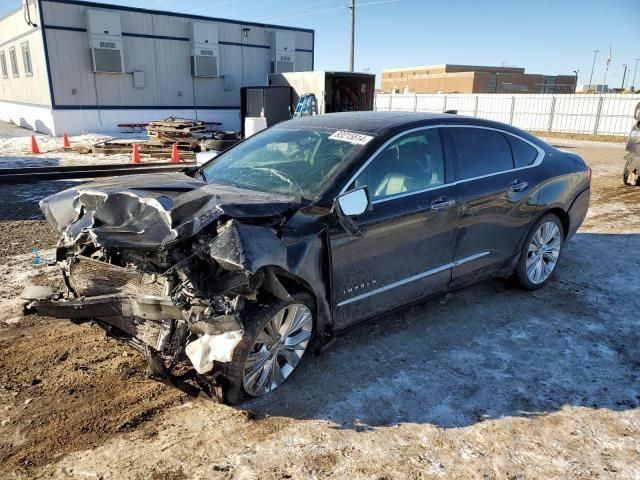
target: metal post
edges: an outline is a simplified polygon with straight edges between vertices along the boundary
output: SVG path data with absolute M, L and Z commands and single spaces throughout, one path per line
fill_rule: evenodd
M 389 111 L 392 111 L 392 103 L 394 94 L 392 92 L 389 96 Z
M 635 85 L 636 75 L 638 67 L 638 64 L 640 60 L 640 58 L 636 58 L 635 60 L 636 62 L 634 70 L 633 80 L 632 83 L 631 88 L 632 94 L 635 90 Z
M 475 95 L 474 98 L 475 98 L 474 105 L 474 117 L 477 117 L 478 115 L 478 107 L 479 99 L 478 95 Z
M 418 110 L 418 98 L 417 94 L 414 94 L 414 112 L 417 112 Z
M 443 114 L 447 109 L 447 97 L 445 94 L 443 97 Z
M 354 52 L 355 30 L 355 0 L 350 0 L 350 4 L 348 8 L 350 9 L 350 41 L 349 64 L 349 71 L 354 72 Z
M 551 132 L 552 130 L 554 116 L 556 100 L 555 94 L 552 98 L 550 113 L 549 118 L 548 131 Z
M 592 67 L 589 83 L 589 91 L 590 89 L 591 91 L 592 81 L 594 70 L 596 59 L 597 53 L 598 55 L 599 50 L 594 50 L 593 53 L 594 53 L 594 57 Z
M 595 123 L 593 134 L 595 135 L 598 133 L 599 127 L 602 108 L 604 97 L 600 95 L 596 114 Z
M 513 125 L 513 119 L 515 107 L 515 103 L 516 99 L 515 96 L 512 96 L 511 106 L 509 122 L 509 125 Z
M 628 66 L 627 64 L 623 64 L 624 69 L 623 74 L 621 88 L 622 93 L 624 90 L 624 86 L 627 70 Z

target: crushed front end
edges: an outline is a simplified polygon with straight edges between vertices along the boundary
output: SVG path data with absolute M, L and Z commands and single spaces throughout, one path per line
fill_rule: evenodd
M 246 301 L 256 301 L 256 293 L 263 280 L 263 275 L 242 270 L 232 271 L 222 268 L 211 256 L 210 248 L 213 239 L 204 234 L 193 241 L 156 251 L 140 251 L 96 246 L 87 236 L 70 247 L 58 247 L 57 258 L 67 289 L 56 298 L 29 298 L 27 308 L 42 315 L 71 319 L 76 322 L 93 321 L 105 330 L 107 334 L 136 348 L 147 356 L 153 374 L 178 386 L 180 378 L 173 372 L 194 367 L 202 383 L 215 384 L 214 362 L 228 362 L 233 349 L 242 336 L 241 314 Z
M 151 375 L 193 394 L 202 389 L 209 394 L 215 393 L 226 362 L 231 362 L 234 349 L 243 336 L 243 316 L 249 306 L 257 301 L 260 289 L 278 293 L 278 281 L 259 257 L 266 252 L 273 256 L 283 255 L 284 247 L 277 235 L 277 228 L 284 217 L 279 213 L 291 207 L 282 199 L 248 198 L 237 192 L 209 191 L 188 178 L 184 181 L 166 182 L 150 191 L 115 189 L 101 184 L 62 192 L 41 202 L 41 208 L 50 222 L 61 234 L 56 256 L 66 287 L 65 291 L 28 287 L 22 295 L 27 311 L 77 322 L 93 321 L 109 335 L 146 354 Z M 255 205 L 262 206 L 261 217 L 251 217 Z M 230 211 L 241 217 L 246 212 L 242 222 L 229 215 Z

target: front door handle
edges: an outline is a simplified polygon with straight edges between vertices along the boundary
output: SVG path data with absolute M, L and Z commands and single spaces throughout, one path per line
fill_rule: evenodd
M 516 183 L 512 184 L 509 188 L 510 191 L 515 192 L 521 192 L 525 190 L 528 186 L 528 182 L 519 182 L 521 183 Z
M 432 203 L 431 208 L 433 210 L 440 210 L 448 208 L 454 205 L 455 205 L 455 200 L 451 199 L 451 200 L 440 199 L 442 200 L 436 200 Z

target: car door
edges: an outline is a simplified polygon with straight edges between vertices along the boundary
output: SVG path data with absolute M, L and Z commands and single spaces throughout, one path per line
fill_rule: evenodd
M 541 178 L 536 168 L 545 152 L 530 142 L 498 129 L 464 126 L 446 128 L 454 159 L 455 179 L 459 186 L 460 217 L 456 237 L 454 256 L 457 263 L 453 270 L 452 288 L 475 278 L 490 274 L 506 266 L 518 252 L 520 243 L 527 231 L 536 210 L 537 200 L 535 190 Z
M 372 208 L 354 220 L 365 233 L 360 237 L 352 237 L 339 225 L 332 229 L 330 236 L 333 276 L 334 322 L 338 328 L 446 289 L 451 277 L 450 272 L 458 213 L 454 188 L 447 184 L 447 176 L 453 173 L 445 167 L 440 128 L 427 128 L 413 131 L 397 136 L 379 149 L 346 186 L 344 191 L 363 186 L 368 186 Z

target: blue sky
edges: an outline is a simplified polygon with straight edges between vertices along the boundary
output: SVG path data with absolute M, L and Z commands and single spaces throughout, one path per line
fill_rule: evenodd
M 632 77 L 636 58 L 640 58 L 640 0 L 557 0 L 553 1 L 505 0 L 356 0 L 356 5 L 361 4 L 356 17 L 356 70 L 367 68 L 378 76 L 382 68 L 445 63 L 496 65 L 516 65 L 531 73 L 570 74 L 579 69 L 579 83 L 588 83 L 595 49 L 599 50 L 594 73 L 594 83 L 602 83 L 610 42 L 612 46 L 612 60 L 607 79 L 609 85 L 620 87 L 624 62 L 628 65 Z M 348 40 L 349 18 L 345 0 L 108 0 L 123 5 L 297 26 L 316 29 L 316 69 L 343 70 L 348 67 Z M 19 3 L 15 0 L 0 0 L 0 5 L 6 5 L 5 11 Z M 640 85 L 640 70 L 635 83 Z

